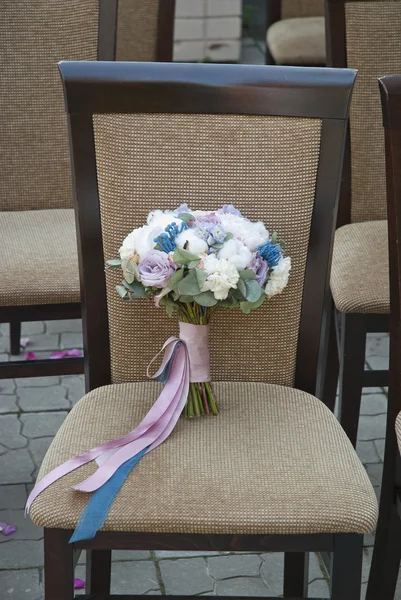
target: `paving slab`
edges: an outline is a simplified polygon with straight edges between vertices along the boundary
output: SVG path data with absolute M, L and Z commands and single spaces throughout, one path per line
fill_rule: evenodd
M 19 378 L 17 379 L 18 385 L 18 389 L 22 388 L 45 387 L 59 385 L 60 383 L 60 376 L 51 376 L 49 377 L 39 377 Z
M 20 418 L 23 424 L 22 433 L 26 436 L 32 438 L 45 437 L 55 435 L 63 422 L 68 412 L 59 411 L 61 412 L 48 412 L 30 413 L 22 414 Z
M 10 539 L 5 543 L 0 544 L 0 563 L 2 569 L 14 569 L 17 565 L 21 568 L 39 567 L 43 566 L 43 540 L 29 540 L 19 541 Z
M 14 394 L 16 388 L 16 384 L 14 380 L 12 379 L 0 379 L 0 393 L 1 395 L 6 394 Z
M 209 574 L 213 579 L 218 580 L 228 579 L 237 576 L 258 577 L 260 573 L 260 569 L 262 560 L 259 555 L 251 554 L 249 555 L 232 555 L 211 557 L 207 559 L 207 563 Z
M 36 467 L 40 467 L 46 453 L 54 437 L 45 437 L 43 438 L 37 438 L 30 440 L 28 447 L 33 459 L 34 463 Z
M 17 527 L 17 531 L 11 536 L 7 537 L 0 535 L 0 544 L 6 544 L 10 542 L 25 540 L 39 540 L 43 538 L 43 529 L 34 525 L 29 517 L 25 517 L 23 509 L 17 510 L 10 509 L 6 510 L 0 510 L 0 522 L 9 523 L 14 525 Z
M 68 320 L 46 321 L 44 324 L 46 328 L 46 333 L 50 334 L 53 333 L 61 333 L 82 332 L 82 321 L 78 319 Z
M 5 453 L 0 455 L 0 465 L 1 483 L 4 484 L 29 483 L 33 481 L 32 474 L 35 468 L 35 467 L 27 448 L 21 448 L 23 449 L 10 450 Z
M 39 573 L 39 569 L 22 569 L 18 570 L 0 571 L 0 587 L 2 600 L 33 600 L 42 595 L 42 588 L 40 584 Z
M 16 413 L 20 410 L 17 403 L 18 399 L 16 395 L 0 394 L 0 414 L 12 413 Z
M 28 443 L 27 438 L 21 434 L 22 424 L 18 416 L 19 415 L 0 415 L 0 440 L 2 445 L 10 449 L 24 448 Z
M 83 340 L 82 333 L 76 332 L 78 333 L 62 333 L 61 338 L 60 347 L 63 349 L 83 348 Z
M 17 388 L 17 392 L 19 400 L 19 405 L 22 410 L 26 412 L 32 411 L 33 412 L 61 410 L 69 409 L 72 406 L 67 398 L 67 391 L 65 387 L 60 385 L 54 385 L 56 386 L 47 387 Z
M 18 485 L 0 485 L 0 509 L 12 508 L 13 509 L 19 509 L 24 508 L 27 496 L 26 492 L 25 485 L 22 484 Z
M 190 559 L 164 560 L 159 563 L 162 580 L 165 587 L 166 594 L 194 595 L 203 593 L 213 591 L 214 587 L 214 582 L 207 571 L 205 558 L 192 558 Z

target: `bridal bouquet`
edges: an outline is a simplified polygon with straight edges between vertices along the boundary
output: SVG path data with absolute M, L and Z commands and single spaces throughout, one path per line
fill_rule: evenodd
M 149 213 L 146 225 L 133 230 L 124 240 L 120 249 L 120 260 L 109 260 L 108 267 L 121 267 L 124 279 L 116 290 L 124 300 L 143 298 L 151 300 L 156 307 L 163 306 L 170 316 L 177 310 L 180 326 L 180 338 L 187 343 L 190 366 L 190 384 L 188 397 L 183 413 L 188 417 L 218 413 L 218 407 L 210 382 L 208 342 L 208 326 L 211 314 L 218 308 L 230 309 L 237 308 L 246 314 L 257 308 L 267 299 L 281 293 L 287 284 L 291 267 L 291 258 L 284 257 L 282 244 L 277 240 L 276 232 L 271 235 L 262 222 L 253 222 L 245 217 L 232 205 L 226 205 L 215 211 L 192 210 L 185 203 L 175 210 L 155 210 Z

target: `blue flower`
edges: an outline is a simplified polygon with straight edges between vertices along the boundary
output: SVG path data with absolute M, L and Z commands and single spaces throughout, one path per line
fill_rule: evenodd
M 280 244 L 274 243 L 269 241 L 264 244 L 258 247 L 259 252 L 262 257 L 268 264 L 269 268 L 272 268 L 276 266 L 282 256 L 282 250 Z
M 183 221 L 180 227 L 174 222 L 166 226 L 164 231 L 158 237 L 154 238 L 154 242 L 156 242 L 163 251 L 167 253 L 172 252 L 176 249 L 176 245 L 175 240 L 178 235 L 184 230 L 188 229 L 188 225 Z

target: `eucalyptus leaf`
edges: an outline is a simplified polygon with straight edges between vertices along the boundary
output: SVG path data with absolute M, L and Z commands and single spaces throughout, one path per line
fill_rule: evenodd
M 233 235 L 231 232 L 228 232 L 224 240 L 224 242 L 226 242 L 232 239 L 233 239 L 234 236 Z
M 192 270 L 187 276 L 180 281 L 176 289 L 182 294 L 195 295 L 200 293 L 200 289 L 195 270 Z
M 258 308 L 264 301 L 266 297 L 266 293 L 262 293 L 259 299 L 255 302 L 251 302 L 245 301 L 240 303 L 240 307 L 241 311 L 245 314 L 249 314 L 251 310 Z
M 178 216 L 178 218 L 182 220 L 183 220 L 187 225 L 189 221 L 194 221 L 195 219 L 195 217 L 189 213 L 180 213 Z
M 244 269 L 246 270 L 239 271 L 239 275 L 242 280 L 254 280 L 256 276 L 255 272 L 250 269 Z
M 222 243 L 215 243 L 211 246 L 216 250 L 221 250 L 219 249 L 223 248 L 224 244 Z
M 179 298 L 179 302 L 182 303 L 193 303 L 194 301 L 194 296 L 185 294 L 187 295 L 181 295 Z
M 128 294 L 128 293 L 127 289 L 123 286 L 122 285 L 118 285 L 117 284 L 116 289 L 118 293 L 121 298 L 125 298 Z
M 106 264 L 111 267 L 117 267 L 121 266 L 122 262 L 120 259 L 114 259 L 106 261 Z
M 175 263 L 183 265 L 186 265 L 192 261 L 199 261 L 199 256 L 196 255 L 182 248 L 176 248 L 173 255 L 173 259 Z
M 200 260 L 200 258 L 199 258 L 195 261 L 190 261 L 187 266 L 189 270 L 190 269 L 193 269 L 199 264 Z
M 171 289 L 175 290 L 176 285 L 183 279 L 184 275 L 184 270 L 185 269 L 181 268 L 174 273 L 170 279 L 168 283 L 168 285 Z
M 258 301 L 262 293 L 262 290 L 259 284 L 254 280 L 247 280 L 245 281 L 246 289 L 246 300 L 252 303 Z
M 245 283 L 242 279 L 239 279 L 237 283 L 237 288 L 238 290 L 242 295 L 244 299 L 246 298 L 247 290 Z
M 207 273 L 204 271 L 200 269 L 195 269 L 195 272 L 198 284 L 201 289 L 202 286 L 205 282 L 207 278 Z
M 276 243 L 277 237 L 277 232 L 273 232 L 271 236 L 271 243 L 274 244 Z
M 134 293 L 136 297 L 145 297 L 147 296 L 146 291 L 144 287 L 141 283 L 137 281 L 133 281 L 132 283 L 129 283 L 125 280 L 123 280 L 123 286 L 128 290 Z
M 194 301 L 198 303 L 200 305 L 206 307 L 210 307 L 216 305 L 218 301 L 217 300 L 214 296 L 214 294 L 210 291 L 206 291 L 194 296 Z

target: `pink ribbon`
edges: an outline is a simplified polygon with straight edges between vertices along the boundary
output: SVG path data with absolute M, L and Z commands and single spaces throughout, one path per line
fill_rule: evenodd
M 186 343 L 189 355 L 190 371 L 190 382 L 209 382 L 211 379 L 210 372 L 209 349 L 209 325 L 196 325 L 179 321 L 180 339 Z

